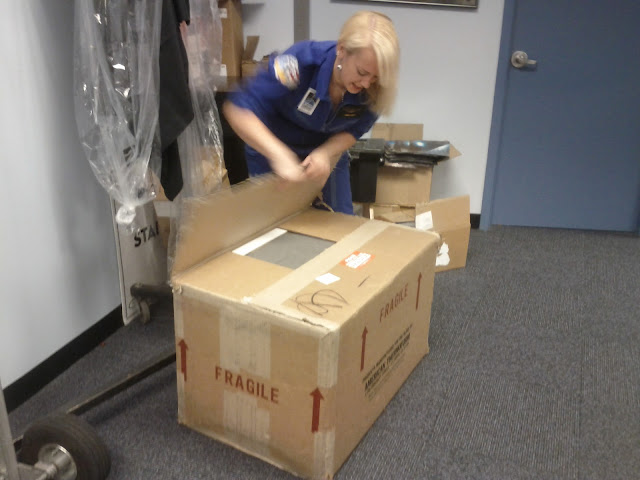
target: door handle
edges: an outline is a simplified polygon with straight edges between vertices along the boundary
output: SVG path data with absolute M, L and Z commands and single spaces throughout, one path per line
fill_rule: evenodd
M 537 65 L 537 60 L 529 60 L 527 53 L 523 51 L 514 51 L 511 57 L 511 63 L 514 67 L 519 69 L 523 68 L 527 66 L 531 66 L 532 67 Z

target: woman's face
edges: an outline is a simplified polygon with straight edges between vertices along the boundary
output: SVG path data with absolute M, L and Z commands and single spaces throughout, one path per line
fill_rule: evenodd
M 376 82 L 378 77 L 378 71 L 377 60 L 374 52 L 371 47 L 356 50 L 350 54 L 346 52 L 342 46 L 338 46 L 337 64 L 342 64 L 342 70 L 338 70 L 338 80 L 349 93 L 356 94 L 367 88 L 372 84 Z

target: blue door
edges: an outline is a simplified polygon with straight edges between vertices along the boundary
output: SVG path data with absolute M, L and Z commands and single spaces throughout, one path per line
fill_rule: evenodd
M 482 229 L 494 224 L 639 232 L 640 225 L 640 0 L 505 0 L 503 28 L 488 160 L 481 219 Z

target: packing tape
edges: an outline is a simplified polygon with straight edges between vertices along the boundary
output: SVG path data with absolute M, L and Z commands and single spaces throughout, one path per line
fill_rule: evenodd
M 183 309 L 183 305 L 182 298 L 178 295 L 173 295 L 174 309 L 174 322 L 175 336 L 178 340 L 184 338 L 184 330 Z
M 348 255 L 359 248 L 366 242 L 392 225 L 384 222 L 366 222 L 320 254 L 267 288 L 254 297 L 252 303 L 272 310 L 284 312 L 302 320 L 307 320 L 307 315 L 292 309 L 285 309 L 282 304 L 300 290 L 339 263 Z M 338 326 L 333 322 L 315 316 L 308 319 L 312 323 L 317 322 L 323 325 L 328 329 L 335 330 Z
M 338 364 L 339 354 L 340 336 L 339 329 L 328 333 L 319 340 L 318 364 L 317 383 L 319 388 L 330 388 L 336 385 L 338 378 Z
M 270 416 L 268 411 L 259 408 L 257 399 L 240 393 L 231 392 L 224 390 L 223 424 L 226 430 L 256 441 L 260 444 L 268 445 L 270 437 L 269 433 L 270 429 Z
M 358 249 L 366 242 L 388 228 L 390 224 L 383 222 L 366 222 L 332 246 L 279 281 L 266 288 L 252 299 L 251 304 L 295 319 L 301 320 L 300 325 L 306 328 L 311 325 L 324 329 L 325 333 L 320 332 L 319 344 L 317 378 L 318 386 L 322 388 L 330 388 L 336 385 L 338 377 L 338 364 L 340 336 L 338 323 L 318 316 L 311 316 L 282 304 L 307 285 L 339 263 L 349 254 Z
M 177 294 L 174 298 L 174 320 L 175 338 L 177 342 L 181 341 L 184 337 L 183 303 L 181 298 Z M 176 373 L 177 373 L 178 409 L 178 419 L 184 422 L 186 413 L 185 406 L 185 392 L 184 377 L 180 374 L 181 366 L 177 364 Z M 177 363 L 182 361 L 181 355 L 176 355 Z M 179 348 L 176 344 L 176 352 L 179 352 Z
M 259 310 L 243 308 L 242 313 L 238 315 L 238 308 L 231 305 L 225 305 L 220 308 L 220 329 L 219 333 L 220 349 L 220 366 L 230 371 L 238 372 L 242 370 L 263 378 L 271 378 L 271 327 Z
M 335 428 L 331 429 L 331 430 L 318 432 L 314 434 L 314 459 L 313 478 L 326 478 L 326 474 L 334 471 L 335 436 Z

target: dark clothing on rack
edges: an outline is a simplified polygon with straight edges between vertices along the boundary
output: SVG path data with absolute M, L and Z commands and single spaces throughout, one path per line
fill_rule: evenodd
M 183 188 L 183 180 L 177 138 L 193 119 L 194 115 L 188 83 L 188 59 L 180 31 L 180 22 L 190 23 L 190 13 L 189 0 L 163 0 L 159 61 L 159 124 L 161 141 L 162 157 L 161 183 L 166 195 L 169 200 L 173 200 Z

